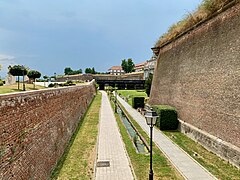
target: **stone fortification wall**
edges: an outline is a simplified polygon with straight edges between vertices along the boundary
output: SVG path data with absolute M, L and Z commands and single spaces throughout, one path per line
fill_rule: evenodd
M 153 80 L 153 85 L 151 90 L 150 101 L 151 104 L 166 104 L 176 107 L 179 115 L 179 118 L 195 127 L 235 146 L 240 147 L 240 56 L 240 5 L 236 5 L 185 34 L 169 44 L 160 48 L 157 64 Z
M 63 153 L 66 146 L 77 126 L 81 118 L 86 111 L 95 94 L 95 86 L 93 81 L 90 85 L 61 88 L 41 90 L 29 92 L 3 95 L 0 95 L 0 175 L 0 179 L 48 179 L 51 171 Z
M 97 80 L 144 80 L 144 73 L 142 72 L 133 72 L 135 73 L 130 73 L 121 75 L 117 75 L 103 74 L 85 74 L 71 75 L 67 75 L 60 78 L 57 78 L 56 82 L 66 82 L 67 80 L 80 81 L 90 81 L 94 79 Z
M 78 81 L 89 81 L 93 80 L 93 75 L 91 74 L 78 74 L 76 75 L 66 75 L 62 77 L 59 77 L 55 80 L 58 82 L 65 82 L 69 80 Z

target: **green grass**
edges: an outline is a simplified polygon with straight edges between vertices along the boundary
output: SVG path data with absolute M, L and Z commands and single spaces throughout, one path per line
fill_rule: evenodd
M 145 90 L 117 90 L 117 93 L 120 94 L 128 99 L 128 103 L 132 106 L 132 97 L 136 96 L 141 97 L 145 97 L 146 99 L 147 95 L 145 92 Z
M 73 136 L 63 156 L 58 163 L 58 164 L 52 173 L 51 179 L 84 179 L 88 180 L 93 178 L 94 167 L 94 163 L 96 156 L 96 146 L 98 131 L 99 116 L 99 112 L 101 104 L 101 95 L 99 92 L 94 99 L 87 112 L 85 116 L 80 123 L 78 128 L 76 132 Z
M 125 127 L 120 119 L 119 115 L 115 112 L 115 118 L 116 116 L 118 126 L 128 154 L 135 173 L 137 179 L 148 179 L 149 173 L 149 159 L 150 159 L 149 155 L 139 154 L 137 153 L 135 148 L 133 145 L 132 141 L 129 136 Z M 165 180 L 172 179 L 184 179 L 176 169 L 172 167 L 171 163 L 167 160 L 167 159 L 161 152 L 153 142 L 153 163 L 154 179 L 167 179 Z M 130 117 L 131 121 L 143 137 L 149 142 L 149 140 L 148 136 L 137 123 L 131 118 L 129 114 L 127 114 L 129 118 Z M 112 101 L 112 107 L 114 106 Z
M 23 89 L 22 87 L 22 83 L 20 83 L 20 89 L 18 89 L 18 87 L 17 82 L 16 84 L 3 86 L 0 86 L 0 94 L 3 94 L 15 92 L 20 92 L 24 91 L 21 89 Z M 35 90 L 42 89 L 46 88 L 42 86 L 36 86 L 34 90 L 33 85 L 34 84 L 25 84 L 26 91 Z
M 230 164 L 226 161 L 223 160 L 216 155 L 210 152 L 198 143 L 189 138 L 185 135 L 179 132 L 175 131 L 163 131 L 165 135 L 166 135 L 186 152 L 197 161 L 210 172 L 219 179 L 230 180 L 235 180 L 240 179 L 240 170 Z M 194 155 L 196 153 L 199 155 Z
M 211 17 L 214 13 L 219 12 L 222 10 L 224 11 L 224 7 L 231 3 L 234 5 L 238 3 L 240 3 L 240 0 L 203 0 L 202 2 L 195 11 L 195 12 L 186 14 L 184 19 L 174 24 L 169 28 L 167 33 L 163 34 L 156 43 L 155 45 L 156 47 L 160 47 L 161 46 L 167 42 L 172 40 L 182 33 L 195 25 L 201 21 L 205 20 Z

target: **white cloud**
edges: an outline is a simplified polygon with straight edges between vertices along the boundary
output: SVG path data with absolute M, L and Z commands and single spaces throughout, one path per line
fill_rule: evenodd
M 16 57 L 4 54 L 0 54 L 0 63 L 4 62 L 8 62 L 14 60 L 15 58 Z

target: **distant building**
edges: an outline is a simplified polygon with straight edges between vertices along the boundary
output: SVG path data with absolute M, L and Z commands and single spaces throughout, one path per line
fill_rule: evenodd
M 108 70 L 109 74 L 116 75 L 121 75 L 125 73 L 121 66 L 113 66 L 109 69 Z
M 157 60 L 157 59 L 156 55 L 153 55 L 150 60 L 147 61 L 144 67 L 144 79 L 147 79 L 148 78 L 150 73 L 153 74 L 154 72 L 155 67 Z
M 144 71 L 145 64 L 148 62 L 141 62 L 143 63 L 136 64 L 135 67 L 135 72 L 139 72 Z
M 11 75 L 12 74 L 8 73 L 6 78 L 5 81 L 6 86 L 7 85 L 11 85 L 16 83 L 16 77 Z

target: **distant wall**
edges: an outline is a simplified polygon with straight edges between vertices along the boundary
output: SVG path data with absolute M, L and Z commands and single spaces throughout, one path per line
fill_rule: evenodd
M 166 104 L 176 107 L 179 115 L 180 119 L 192 125 L 197 128 L 233 145 L 240 147 L 240 5 L 236 5 L 185 34 L 166 46 L 161 47 L 153 80 L 153 85 L 151 90 L 150 101 L 151 104 Z
M 48 179 L 51 171 L 63 153 L 66 146 L 77 126 L 81 118 L 86 111 L 95 94 L 95 90 L 94 81 L 90 85 L 61 88 L 50 89 L 4 95 L 0 95 L 0 175 L 0 179 Z
M 89 81 L 93 80 L 93 75 L 91 74 L 79 74 L 75 75 L 66 75 L 62 77 L 58 77 L 56 80 L 56 81 L 61 82 L 65 82 L 69 80 L 80 81 Z
M 57 78 L 56 81 L 60 82 L 64 82 L 68 80 L 72 80 L 77 81 L 77 80 L 82 81 L 91 81 L 92 79 L 101 80 L 144 80 L 144 73 L 142 72 L 135 72 L 133 73 L 129 73 L 121 75 L 102 74 L 86 74 L 70 75 L 66 75 L 60 78 Z

